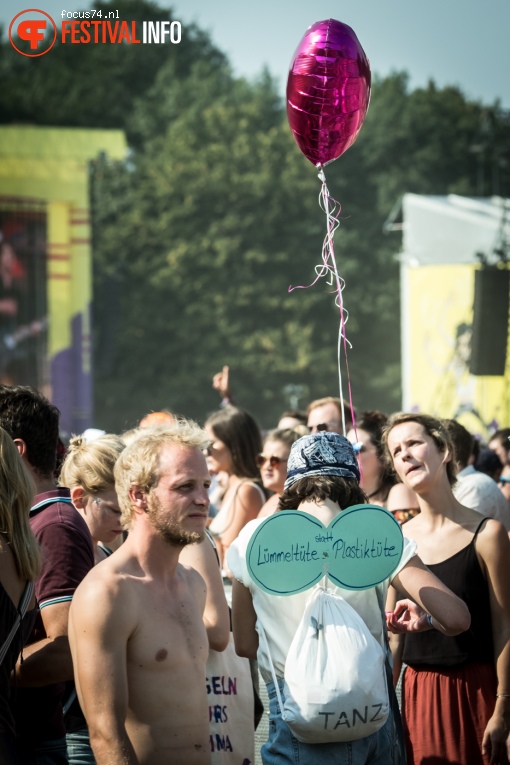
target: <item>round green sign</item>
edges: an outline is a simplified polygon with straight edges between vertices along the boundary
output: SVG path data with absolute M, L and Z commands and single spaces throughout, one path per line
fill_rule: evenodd
M 305 512 L 297 511 L 284 511 L 275 513 L 258 526 L 250 540 L 247 550 L 247 566 L 251 577 L 256 584 L 268 593 L 276 595 L 290 595 L 308 589 L 326 576 L 339 587 L 355 590 L 371 588 L 388 578 L 396 569 L 401 559 L 403 548 L 403 537 L 401 527 L 390 512 L 377 505 L 355 505 L 339 513 L 326 528 L 320 520 Z

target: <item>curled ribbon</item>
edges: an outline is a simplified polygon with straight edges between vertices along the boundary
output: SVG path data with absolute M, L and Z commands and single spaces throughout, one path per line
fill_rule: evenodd
M 343 344 L 345 359 L 350 410 L 354 428 L 355 428 L 355 418 L 347 354 L 347 346 L 353 348 L 346 335 L 346 324 L 348 320 L 348 312 L 344 305 L 342 294 L 345 287 L 345 282 L 339 274 L 334 249 L 334 234 L 340 224 L 339 218 L 341 210 L 341 204 L 330 195 L 326 183 L 326 178 L 322 166 L 318 175 L 322 183 L 319 195 L 319 205 L 326 215 L 327 223 L 327 229 L 322 248 L 322 263 L 315 265 L 316 277 L 312 283 L 308 285 L 289 286 L 288 290 L 289 294 L 296 289 L 307 289 L 315 285 L 321 278 L 326 277 L 328 285 L 335 286 L 335 305 L 339 308 L 340 320 L 337 353 L 340 398 L 342 402 L 342 422 L 343 434 L 346 435 L 346 423 L 343 403 L 344 399 L 341 368 L 341 350 Z

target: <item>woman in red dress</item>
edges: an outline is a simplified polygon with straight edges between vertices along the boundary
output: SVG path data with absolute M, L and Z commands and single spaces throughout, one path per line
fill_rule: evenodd
M 405 535 L 416 542 L 419 556 L 434 574 L 467 604 L 472 618 L 470 630 L 451 638 L 434 629 L 418 634 L 399 635 L 394 652 L 395 670 L 398 677 L 401 659 L 406 665 L 403 676 L 402 699 L 408 765 L 494 765 L 508 762 L 506 742 L 510 728 L 510 541 L 501 523 L 461 505 L 451 491 L 456 472 L 453 448 L 447 432 L 440 420 L 422 414 L 396 414 L 389 420 L 384 436 L 389 457 L 400 480 L 418 495 L 421 513 L 405 524 Z M 395 609 L 397 613 L 415 606 L 409 601 L 402 601 Z M 393 602 L 388 600 L 388 609 L 392 611 L 398 596 L 394 593 Z

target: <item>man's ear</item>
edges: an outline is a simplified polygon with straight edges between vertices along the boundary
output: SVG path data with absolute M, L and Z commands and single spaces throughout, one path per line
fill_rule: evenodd
M 27 448 L 26 444 L 24 440 L 19 438 L 15 438 L 17 439 L 13 439 L 13 441 L 21 457 L 26 459 L 27 449 Z
M 87 503 L 88 497 L 83 488 L 78 485 L 70 490 L 71 498 L 73 504 L 77 509 L 82 510 L 84 509 Z
M 128 494 L 131 504 L 135 511 L 146 513 L 147 512 L 148 504 L 148 496 L 142 489 L 139 484 L 132 484 L 128 491 Z

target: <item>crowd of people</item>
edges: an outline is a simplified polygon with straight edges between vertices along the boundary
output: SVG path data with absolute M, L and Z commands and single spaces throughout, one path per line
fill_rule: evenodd
M 380 765 L 498 765 L 508 762 L 510 717 L 510 429 L 497 430 L 484 448 L 460 423 L 415 413 L 353 412 L 336 396 L 313 400 L 305 411 L 287 410 L 266 434 L 252 416 L 233 402 L 226 367 L 212 380 L 223 404 L 202 426 L 171 412 L 150 413 L 135 429 L 120 435 L 94 431 L 73 437 L 58 461 L 59 411 L 38 391 L 28 386 L 0 386 L 0 765 L 204 765 L 211 762 L 245 765 L 253 761 L 254 731 L 262 713 L 258 690 L 259 670 L 269 696 L 269 733 L 260 755 L 267 765 L 346 763 Z M 303 511 L 327 526 L 347 507 L 366 504 L 386 508 L 403 527 L 403 557 L 389 578 L 361 592 L 336 586 L 327 589 L 351 605 L 392 663 L 395 684 L 402 682 L 401 708 L 390 682 L 391 712 L 379 731 L 358 740 L 310 744 L 297 739 L 283 717 L 285 661 L 308 600 L 307 590 L 287 596 L 269 594 L 255 584 L 247 568 L 247 550 L 254 531 L 281 509 Z M 243 734 L 243 754 L 235 757 L 230 737 L 213 739 L 211 726 L 230 716 Z M 228 670 L 213 669 L 228 653 L 248 679 L 249 692 L 243 696 Z M 236 693 L 235 710 L 227 713 L 226 696 Z M 224 593 L 232 587 L 231 608 Z

